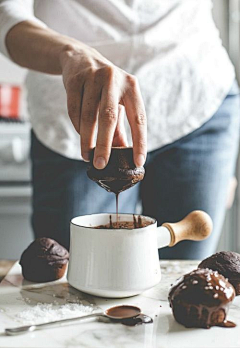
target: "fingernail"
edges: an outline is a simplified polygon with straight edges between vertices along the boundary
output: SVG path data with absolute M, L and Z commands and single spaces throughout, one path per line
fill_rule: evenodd
M 85 153 L 82 153 L 83 160 L 86 162 L 89 162 L 90 161 L 89 154 L 88 152 L 83 152 Z
M 144 165 L 145 161 L 145 156 L 141 154 L 140 154 L 136 156 L 136 163 L 134 163 L 138 166 L 136 167 L 142 167 Z
M 95 168 L 100 169 L 101 169 L 105 168 L 106 164 L 106 162 L 104 158 L 102 157 L 97 157 L 97 158 L 94 162 L 94 164 Z

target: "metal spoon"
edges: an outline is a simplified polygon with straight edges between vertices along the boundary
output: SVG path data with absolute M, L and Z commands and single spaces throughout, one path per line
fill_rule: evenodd
M 4 332 L 8 335 L 17 335 L 38 330 L 40 330 L 59 326 L 59 324 L 69 323 L 78 320 L 76 321 L 82 320 L 99 317 L 101 316 L 106 317 L 111 319 L 120 320 L 134 317 L 142 313 L 140 307 L 129 305 L 121 305 L 119 306 L 115 306 L 109 308 L 103 312 L 91 314 L 79 317 L 72 318 L 59 320 L 46 323 L 19 327 L 15 328 L 6 328 Z

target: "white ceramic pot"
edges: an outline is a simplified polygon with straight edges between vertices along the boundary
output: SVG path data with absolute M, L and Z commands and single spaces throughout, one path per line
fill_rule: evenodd
M 109 214 L 100 214 L 81 216 L 74 218 L 71 222 L 70 251 L 70 257 L 67 277 L 71 286 L 84 292 L 103 297 L 120 298 L 136 295 L 154 286 L 160 282 L 161 278 L 161 273 L 159 264 L 158 249 L 167 245 L 171 246 L 177 243 L 179 240 L 188 239 L 198 240 L 206 238 L 211 231 L 212 227 L 210 218 L 206 213 L 198 211 L 190 214 L 183 220 L 176 224 L 171 224 L 167 223 L 158 228 L 155 220 L 149 217 L 142 217 L 143 220 L 147 220 L 152 223 L 146 227 L 134 229 L 96 229 L 94 226 L 104 225 L 109 223 Z M 127 214 L 119 214 L 119 221 L 133 221 L 133 215 Z M 116 221 L 116 214 L 111 214 L 113 221 Z M 205 221 L 205 226 L 203 223 L 203 218 Z M 201 224 L 201 228 L 197 227 Z M 193 214 L 195 218 L 191 217 Z

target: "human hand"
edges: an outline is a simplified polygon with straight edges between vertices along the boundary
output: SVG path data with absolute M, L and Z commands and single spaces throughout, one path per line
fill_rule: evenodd
M 105 58 L 99 52 L 89 47 L 75 45 L 69 45 L 62 50 L 60 60 L 62 68 L 63 81 L 67 95 L 67 104 L 69 116 L 76 130 L 81 135 L 81 153 L 84 160 L 88 162 L 90 152 L 94 145 L 94 131 L 97 124 L 98 128 L 96 147 L 94 154 L 94 166 L 98 169 L 102 169 L 107 165 L 111 151 L 111 146 L 127 146 L 122 111 L 124 105 L 130 127 L 133 141 L 134 164 L 139 167 L 145 163 L 146 157 L 146 144 L 147 130 L 145 109 L 137 80 L 134 76 L 127 73 L 114 65 Z

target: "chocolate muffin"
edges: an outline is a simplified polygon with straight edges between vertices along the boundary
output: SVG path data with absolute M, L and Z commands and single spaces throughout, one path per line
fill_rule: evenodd
M 234 324 L 226 321 L 226 317 L 229 305 L 235 296 L 235 291 L 232 285 L 221 275 L 217 271 L 213 271 L 209 269 L 198 269 L 181 277 L 170 290 L 168 299 L 173 312 L 173 314 L 177 322 L 178 322 L 186 327 L 196 327 L 209 328 L 212 326 L 234 326 Z
M 108 191 L 117 194 L 135 185 L 144 178 L 145 171 L 143 167 L 136 167 L 134 163 L 133 156 L 133 147 L 112 147 L 110 156 L 108 164 L 105 168 L 100 170 L 95 168 L 93 164 L 94 151 L 95 149 L 91 152 L 90 159 L 90 165 L 87 171 L 87 174 L 89 178 L 97 183 L 101 187 Z
M 23 253 L 20 260 L 20 264 L 22 267 L 22 271 L 23 277 L 27 280 L 35 282 L 46 282 L 53 281 L 59 279 L 64 275 L 69 258 L 69 254 L 67 250 L 53 239 L 43 237 L 38 239 L 31 243 L 28 247 Z
M 240 295 L 240 254 L 236 253 L 237 252 L 226 251 L 222 251 L 217 253 L 216 253 L 209 257 L 203 260 L 198 266 L 198 268 L 209 268 L 217 271 L 225 277 L 228 278 L 229 282 L 233 285 L 235 289 L 236 295 Z

